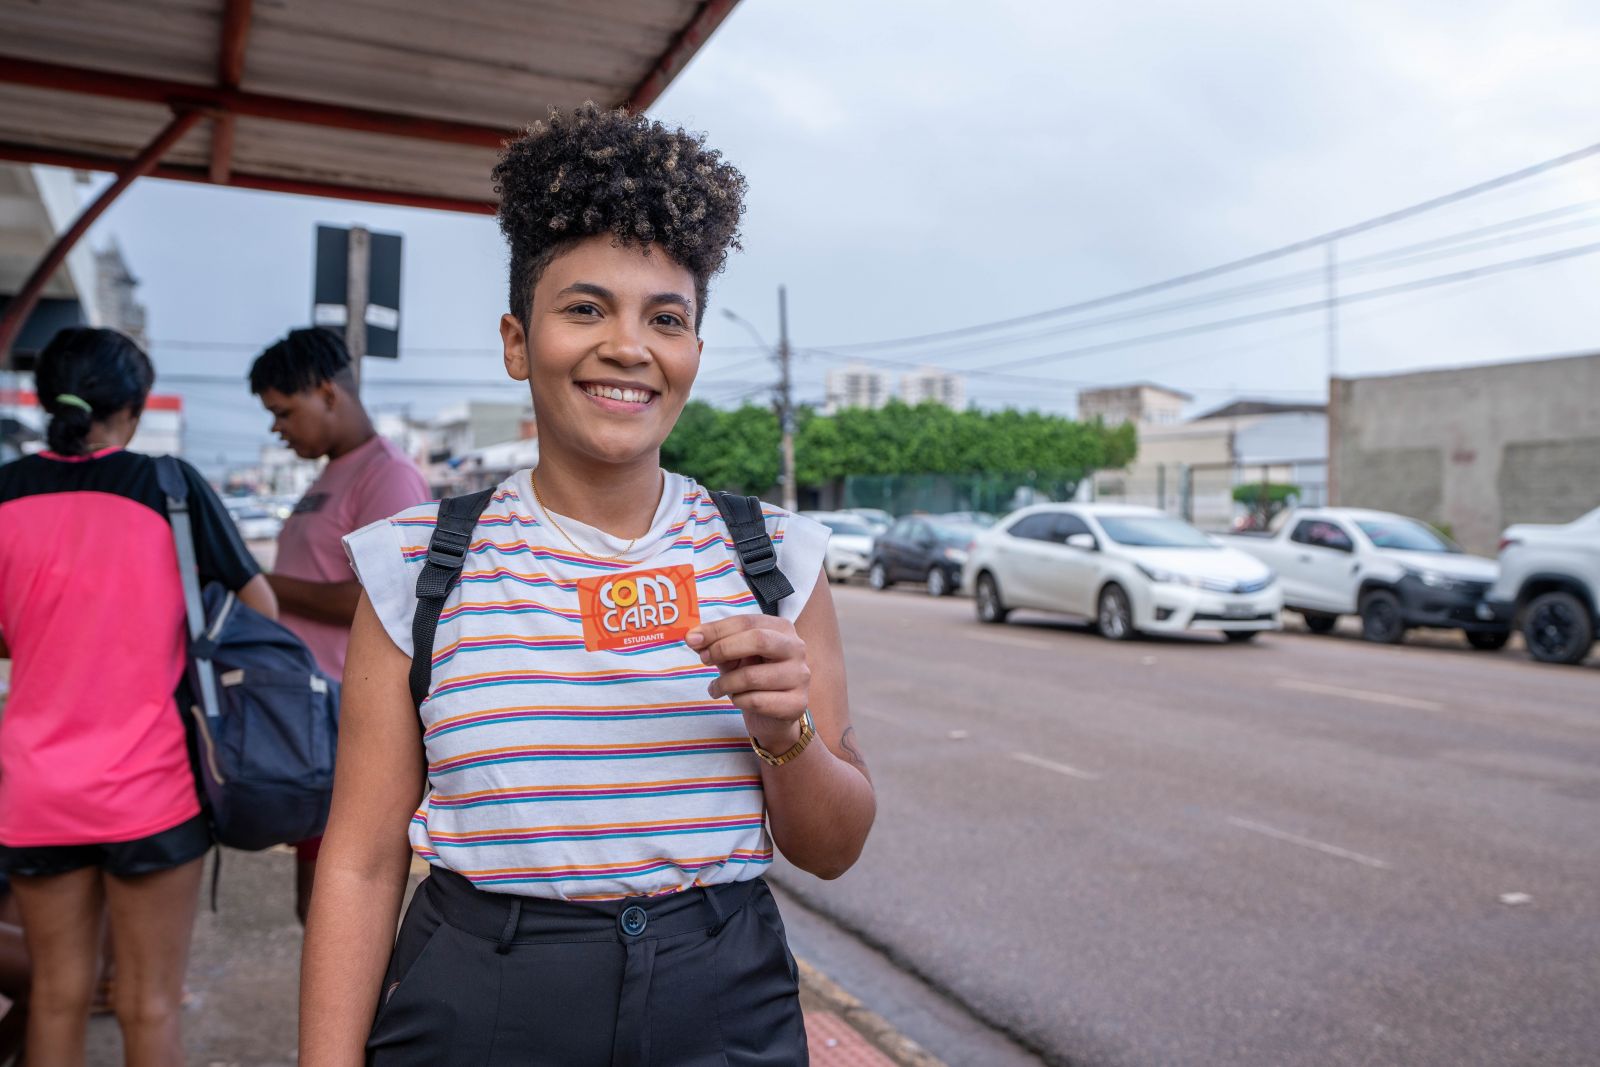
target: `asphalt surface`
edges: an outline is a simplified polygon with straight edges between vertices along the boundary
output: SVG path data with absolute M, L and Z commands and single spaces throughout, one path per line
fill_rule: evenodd
M 1600 664 L 1566 669 L 1533 663 L 1520 652 L 1479 653 L 1451 639 L 1376 648 L 1348 637 L 1273 633 L 1246 647 L 1193 638 L 1116 644 L 1044 616 L 1020 616 L 1001 628 L 977 624 L 969 600 L 836 587 L 858 734 L 880 790 L 879 820 L 862 862 L 843 879 L 825 883 L 786 868 L 775 879 L 805 903 L 1054 1064 L 1600 1065 Z

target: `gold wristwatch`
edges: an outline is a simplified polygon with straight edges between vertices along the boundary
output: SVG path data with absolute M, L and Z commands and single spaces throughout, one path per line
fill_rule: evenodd
M 815 737 L 814 725 L 808 708 L 800 719 L 800 737 L 792 746 L 783 753 L 775 755 L 764 748 L 751 736 L 750 741 L 751 747 L 764 762 L 773 767 L 781 766 L 795 759 L 802 753 Z

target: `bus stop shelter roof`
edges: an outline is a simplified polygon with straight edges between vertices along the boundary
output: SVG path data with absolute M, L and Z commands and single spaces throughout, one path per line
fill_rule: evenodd
M 179 0 L 49 0 L 0 4 L 0 159 L 401 205 L 476 212 L 493 211 L 489 174 L 501 142 L 556 105 L 596 104 L 647 109 L 696 53 L 738 0 Z

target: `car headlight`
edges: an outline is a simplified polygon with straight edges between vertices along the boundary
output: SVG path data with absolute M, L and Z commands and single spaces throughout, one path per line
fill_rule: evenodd
M 946 547 L 943 551 L 943 556 L 946 560 L 957 563 L 965 563 L 968 558 L 968 553 L 962 549 Z
M 1421 569 L 1408 569 L 1406 573 L 1428 587 L 1441 590 L 1454 590 L 1461 584 L 1454 579 L 1440 573 Z
M 1141 564 L 1136 564 L 1137 569 L 1151 581 L 1160 584 L 1176 584 L 1196 588 L 1202 588 L 1203 584 L 1202 579 Z

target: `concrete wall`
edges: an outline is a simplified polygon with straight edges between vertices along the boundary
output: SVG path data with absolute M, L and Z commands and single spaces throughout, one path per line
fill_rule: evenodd
M 1331 391 L 1332 487 L 1334 504 L 1388 509 L 1447 526 L 1469 551 L 1493 554 L 1500 531 L 1514 522 L 1566 522 L 1600 505 L 1600 354 L 1376 378 L 1334 380 Z

